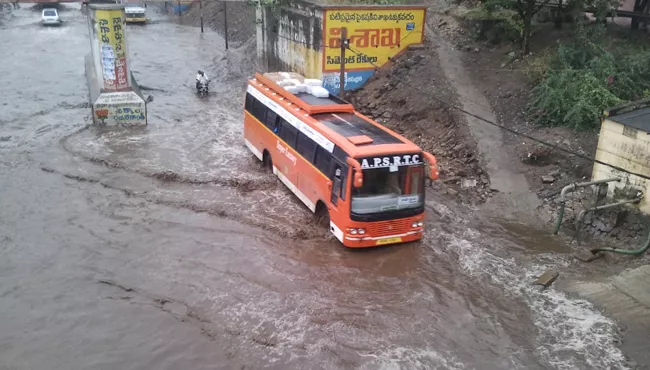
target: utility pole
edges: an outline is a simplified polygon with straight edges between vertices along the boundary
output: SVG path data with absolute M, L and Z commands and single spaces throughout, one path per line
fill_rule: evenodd
M 177 8 L 179 15 L 179 24 L 183 23 L 182 22 L 181 15 L 181 5 L 180 0 L 177 3 Z
M 349 41 L 347 38 L 347 28 L 343 27 L 341 29 L 341 36 L 340 45 L 341 49 L 340 64 L 340 78 L 339 93 L 339 97 L 343 98 L 345 83 L 345 58 L 346 50 L 349 46 Z
M 200 19 L 201 33 L 205 32 L 204 31 L 203 15 L 202 8 L 202 1 L 199 1 L 200 13 Z
M 227 1 L 224 1 L 224 29 L 225 47 L 227 51 L 228 49 L 228 25 L 227 6 Z

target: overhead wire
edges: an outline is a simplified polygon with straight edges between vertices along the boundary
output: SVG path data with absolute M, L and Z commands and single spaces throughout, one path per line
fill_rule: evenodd
M 402 79 L 397 78 L 402 84 L 416 91 L 424 96 L 426 96 L 446 106 L 478 120 L 491 125 L 518 136 L 526 138 L 532 141 L 558 150 L 565 153 L 593 163 L 597 163 L 619 171 L 645 179 L 650 181 L 650 176 L 631 171 L 599 160 L 556 144 L 551 143 L 521 132 L 498 123 L 468 111 L 465 109 L 457 106 L 417 87 Z M 274 31 L 275 35 L 281 38 L 308 46 L 314 48 L 311 44 L 280 35 L 277 31 Z M 467 100 L 465 101 L 488 110 L 489 108 L 477 102 Z M 356 51 L 348 46 L 348 50 L 359 56 L 367 55 Z M 371 61 L 367 61 L 377 70 L 381 67 Z M 327 45 L 322 45 L 326 48 L 334 48 Z

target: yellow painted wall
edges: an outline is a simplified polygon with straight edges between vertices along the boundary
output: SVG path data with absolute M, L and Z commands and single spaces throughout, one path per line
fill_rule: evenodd
M 634 138 L 623 134 L 625 126 L 606 118 L 602 123 L 596 156 L 597 160 L 646 176 L 650 176 L 650 135 L 643 131 L 628 128 L 630 134 L 637 137 Z M 619 183 L 610 183 L 610 196 L 614 195 L 614 188 L 633 188 L 643 191 L 646 197 L 638 205 L 641 211 L 645 213 L 650 213 L 650 181 L 622 172 L 595 162 L 591 179 L 596 180 L 619 176 L 623 180 Z
M 341 66 L 340 49 L 341 29 L 346 28 L 350 48 L 346 55 L 346 70 L 350 71 L 359 70 L 373 70 L 386 64 L 389 60 L 405 50 L 410 45 L 421 44 L 424 38 L 426 15 L 426 7 L 399 7 L 371 6 L 373 7 L 356 6 L 352 7 L 332 8 L 325 10 L 323 24 L 323 34 L 325 49 L 325 63 L 323 72 L 338 72 Z
M 308 78 L 320 79 L 322 74 L 322 53 L 306 46 L 303 44 L 289 41 L 289 47 L 294 58 L 292 58 L 292 70 L 297 72 Z

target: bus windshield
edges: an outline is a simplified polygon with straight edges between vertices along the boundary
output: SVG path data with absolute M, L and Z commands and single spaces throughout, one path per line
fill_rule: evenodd
M 351 200 L 351 213 L 363 215 L 423 207 L 424 198 L 424 168 L 422 164 L 410 166 L 402 166 L 395 168 L 384 168 L 368 169 L 363 171 L 363 186 L 359 188 L 353 188 Z

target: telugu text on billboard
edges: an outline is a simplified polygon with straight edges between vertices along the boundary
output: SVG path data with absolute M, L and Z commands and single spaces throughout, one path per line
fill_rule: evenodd
M 340 53 L 341 29 L 345 26 L 350 49 L 346 53 L 345 65 L 347 71 L 374 69 L 381 66 L 409 46 L 411 44 L 422 44 L 426 9 L 422 8 L 369 8 L 365 9 L 329 9 L 325 11 L 324 32 L 324 50 L 323 72 L 339 71 L 341 63 Z
M 111 91 L 121 90 L 129 87 L 126 57 L 126 50 L 124 36 L 124 27 L 125 23 L 122 10 L 96 10 L 97 33 L 99 40 L 99 45 L 102 71 L 104 82 L 104 89 Z

